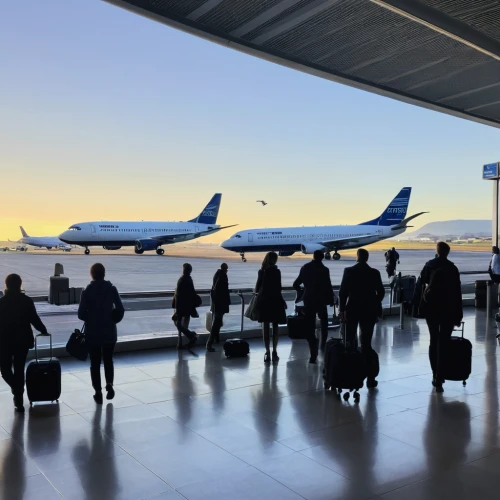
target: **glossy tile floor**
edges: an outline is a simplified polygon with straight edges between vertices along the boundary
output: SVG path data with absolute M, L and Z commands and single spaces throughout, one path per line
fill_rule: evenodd
M 381 359 L 380 386 L 374 391 L 362 390 L 360 403 L 346 402 L 323 390 L 321 367 L 307 364 L 307 344 L 282 338 L 279 346 L 280 362 L 277 366 L 264 367 L 261 342 L 252 342 L 250 359 L 225 360 L 221 353 L 207 354 L 200 346 L 195 354 L 168 350 L 119 355 L 116 360 L 116 398 L 111 404 L 95 407 L 85 364 L 71 360 L 63 361 L 63 394 L 59 404 L 35 406 L 23 416 L 14 413 L 10 394 L 4 385 L 0 386 L 0 498 L 7 500 L 36 499 L 134 500 L 215 499 L 350 499 L 425 500 L 498 499 L 500 488 L 500 419 L 496 327 L 485 320 L 484 313 L 469 309 L 466 318 L 466 334 L 473 343 L 473 373 L 464 389 L 460 383 L 447 382 L 442 396 L 432 392 L 427 355 L 428 333 L 424 323 L 408 320 L 406 331 L 395 329 L 395 319 L 380 324 L 373 343 Z

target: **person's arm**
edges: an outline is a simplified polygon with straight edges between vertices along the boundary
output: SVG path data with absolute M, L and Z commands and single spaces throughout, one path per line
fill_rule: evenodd
M 297 292 L 301 290 L 301 286 L 302 286 L 304 282 L 303 277 L 303 266 L 300 271 L 298 276 L 294 282 L 292 286 Z
M 114 311 L 114 318 L 115 323 L 118 323 L 123 319 L 125 311 L 119 294 L 117 288 L 113 286 L 112 288 L 113 292 L 113 300 L 115 308 Z
M 345 311 L 348 298 L 349 294 L 349 274 L 347 269 L 345 269 L 343 275 L 339 292 L 339 313 L 344 313 Z
M 381 304 L 385 296 L 385 289 L 383 285 L 380 272 L 378 270 L 374 270 L 375 272 L 375 289 L 377 294 L 377 298 L 380 300 Z
M 326 278 L 325 283 L 327 288 L 326 291 L 328 299 L 327 305 L 333 306 L 335 302 L 335 295 L 333 291 L 333 288 L 331 280 L 330 270 L 325 266 L 326 272 Z
M 42 334 L 46 335 L 48 334 L 47 329 L 41 320 L 36 310 L 34 303 L 31 298 L 29 298 L 28 307 L 29 320 L 32 326 Z
M 78 310 L 78 318 L 82 321 L 87 321 L 88 315 L 88 309 L 87 311 L 88 304 L 86 290 L 82 291 L 80 302 Z
M 264 271 L 260 270 L 258 272 L 258 278 L 255 287 L 255 293 L 259 293 L 260 289 L 262 285 L 263 279 L 263 272 Z
M 420 274 L 422 280 L 422 284 L 423 286 L 427 286 L 430 282 L 430 276 L 431 272 L 430 267 L 426 264 L 422 270 Z
M 463 318 L 463 309 L 462 294 L 460 276 L 458 269 L 455 266 L 456 275 L 455 279 L 457 284 L 456 286 L 455 297 L 456 305 L 455 305 L 457 313 L 456 321 L 455 325 L 459 326 Z

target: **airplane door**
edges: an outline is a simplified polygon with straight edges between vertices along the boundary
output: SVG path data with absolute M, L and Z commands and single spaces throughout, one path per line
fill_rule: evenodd
M 91 226 L 91 236 L 92 238 L 96 238 L 97 237 L 97 233 L 95 225 L 91 225 L 90 228 Z
M 253 235 L 252 233 L 248 233 L 248 241 L 249 243 L 253 243 Z

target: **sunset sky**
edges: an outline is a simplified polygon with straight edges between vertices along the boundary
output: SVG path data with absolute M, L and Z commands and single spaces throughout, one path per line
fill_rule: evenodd
M 240 229 L 253 226 L 355 223 L 378 216 L 403 185 L 414 188 L 409 212 L 430 211 L 420 222 L 458 218 L 490 218 L 492 184 L 481 180 L 481 164 L 500 160 L 500 130 L 404 104 L 287 69 L 174 30 L 97 0 L 29 0 L 21 2 L 0 2 L 0 166 L 2 177 L 0 239 L 18 238 L 20 224 L 32 235 L 56 235 L 74 223 L 89 220 L 182 220 L 196 216 L 216 191 L 224 193 L 219 223 L 240 225 Z M 230 229 L 205 241 L 219 241 L 231 235 Z M 255 203 L 258 198 L 269 202 L 265 208 Z

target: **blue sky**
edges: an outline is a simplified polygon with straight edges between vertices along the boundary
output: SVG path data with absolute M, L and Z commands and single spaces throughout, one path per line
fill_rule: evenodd
M 216 190 L 224 193 L 220 223 L 240 223 L 242 227 L 298 224 L 355 223 L 377 216 L 402 186 L 410 185 L 414 188 L 410 211 L 432 211 L 421 222 L 454 218 L 490 218 L 492 185 L 481 179 L 481 164 L 500 160 L 499 130 L 404 104 L 294 71 L 217 45 L 158 24 L 98 0 L 31 0 L 0 3 L 0 59 L 2 66 L 0 82 L 0 145 L 3 182 L 2 203 L 13 208 L 2 215 L 0 238 L 15 237 L 19 223 L 39 234 L 58 233 L 74 222 L 99 219 L 183 219 L 195 216 Z M 270 203 L 264 210 L 254 203 L 261 197 Z

